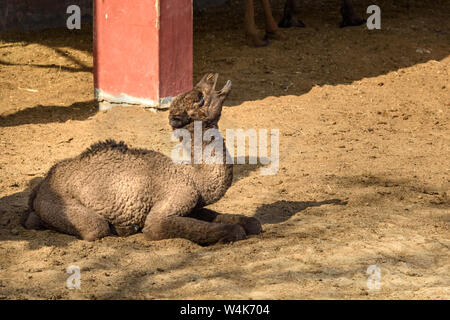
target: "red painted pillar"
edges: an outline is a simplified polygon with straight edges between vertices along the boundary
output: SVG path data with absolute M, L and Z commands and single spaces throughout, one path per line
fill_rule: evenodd
M 95 95 L 100 104 L 100 109 L 106 109 L 116 104 L 128 105 L 132 104 L 155 107 L 166 107 L 172 98 L 178 94 L 190 90 L 193 84 L 193 78 L 192 0 L 143 0 L 135 1 L 113 0 L 95 0 L 94 9 L 94 73 Z

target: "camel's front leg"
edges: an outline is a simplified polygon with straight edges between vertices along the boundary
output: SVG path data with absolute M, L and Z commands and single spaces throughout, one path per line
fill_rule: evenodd
M 254 10 L 254 0 L 246 0 L 245 3 L 245 11 L 244 16 L 245 32 L 247 37 L 250 42 L 250 44 L 257 47 L 265 46 L 269 45 L 267 40 L 263 40 L 259 37 L 259 33 L 255 23 Z
M 266 38 L 269 39 L 284 40 L 288 38 L 282 33 L 280 31 L 273 17 L 271 8 L 269 0 L 261 0 L 264 13 L 265 17 L 266 33 Z
M 185 216 L 193 207 L 191 201 L 185 203 L 182 196 L 176 198 L 164 200 L 154 205 L 146 219 L 143 231 L 146 238 L 150 240 L 157 240 L 173 238 L 184 238 L 203 245 L 219 242 L 229 242 L 241 240 L 246 238 L 245 230 L 241 226 L 232 224 L 222 223 L 215 223 L 202 221 L 189 217 Z
M 353 26 L 358 26 L 363 24 L 367 22 L 365 21 L 367 20 L 359 18 L 354 11 L 353 5 L 351 0 L 342 0 L 341 12 L 342 16 L 342 21 L 340 25 L 340 27 Z
M 205 221 L 217 223 L 233 224 L 237 224 L 243 227 L 247 235 L 258 234 L 262 232 L 261 224 L 257 218 L 236 214 L 220 214 L 212 210 L 204 208 L 200 208 L 192 211 L 189 215 L 189 217 Z

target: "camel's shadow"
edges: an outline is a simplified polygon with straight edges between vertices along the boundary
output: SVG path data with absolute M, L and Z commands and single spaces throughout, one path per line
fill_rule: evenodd
M 338 199 L 328 199 L 330 200 L 316 201 L 295 201 L 279 200 L 269 204 L 264 204 L 257 208 L 254 217 L 258 219 L 262 224 L 275 224 L 283 222 L 287 220 L 297 213 L 306 209 L 310 207 L 316 207 L 329 204 L 340 205 L 346 205 L 348 202 Z

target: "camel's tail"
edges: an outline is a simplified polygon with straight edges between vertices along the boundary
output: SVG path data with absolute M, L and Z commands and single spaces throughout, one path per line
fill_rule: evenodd
M 41 223 L 36 220 L 40 220 L 34 211 L 34 207 L 33 204 L 42 181 L 41 180 L 38 184 L 33 187 L 29 197 L 27 210 L 23 212 L 21 217 L 20 222 L 23 227 L 27 229 L 38 229 L 42 226 L 39 224 Z

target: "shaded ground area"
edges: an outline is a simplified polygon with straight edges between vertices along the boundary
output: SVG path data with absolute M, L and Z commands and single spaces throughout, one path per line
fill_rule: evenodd
M 35 34 L 7 33 L 0 38 L 0 299 L 135 298 L 139 299 L 240 298 L 265 299 L 280 298 L 404 298 L 437 299 L 450 298 L 450 175 L 449 82 L 450 50 L 449 1 L 411 1 L 409 10 L 401 1 L 375 1 L 382 9 L 382 30 L 370 31 L 363 27 L 339 29 L 338 5 L 333 1 L 305 1 L 301 11 L 308 28 L 287 30 L 288 41 L 272 43 L 270 47 L 258 49 L 247 47 L 241 30 L 242 6 L 233 0 L 224 7 L 203 11 L 195 16 L 195 80 L 209 70 L 221 73 L 219 86 L 227 79 L 233 80 L 233 91 L 222 116 L 221 128 L 280 129 L 280 169 L 277 175 L 262 176 L 257 165 L 235 166 L 235 181 L 225 197 L 211 208 L 224 213 L 240 213 L 260 218 L 265 233 L 234 244 L 201 247 L 182 239 L 147 242 L 141 234 L 126 238 L 109 237 L 92 243 L 50 231 L 27 231 L 18 224 L 20 215 L 26 208 L 30 185 L 34 185 L 56 161 L 77 154 L 99 139 L 112 138 L 125 141 L 132 146 L 151 148 L 169 155 L 173 145 L 165 111 L 156 113 L 138 108 L 120 108 L 98 113 L 93 97 L 91 29 L 87 26 L 76 33 L 60 29 Z M 66 268 L 72 264 L 82 268 L 81 290 L 65 289 Z M 368 290 L 366 269 L 375 264 L 381 269 L 381 290 Z M 362 16 L 371 1 L 361 1 L 357 8 Z M 282 1 L 275 1 L 276 18 L 281 15 Z

